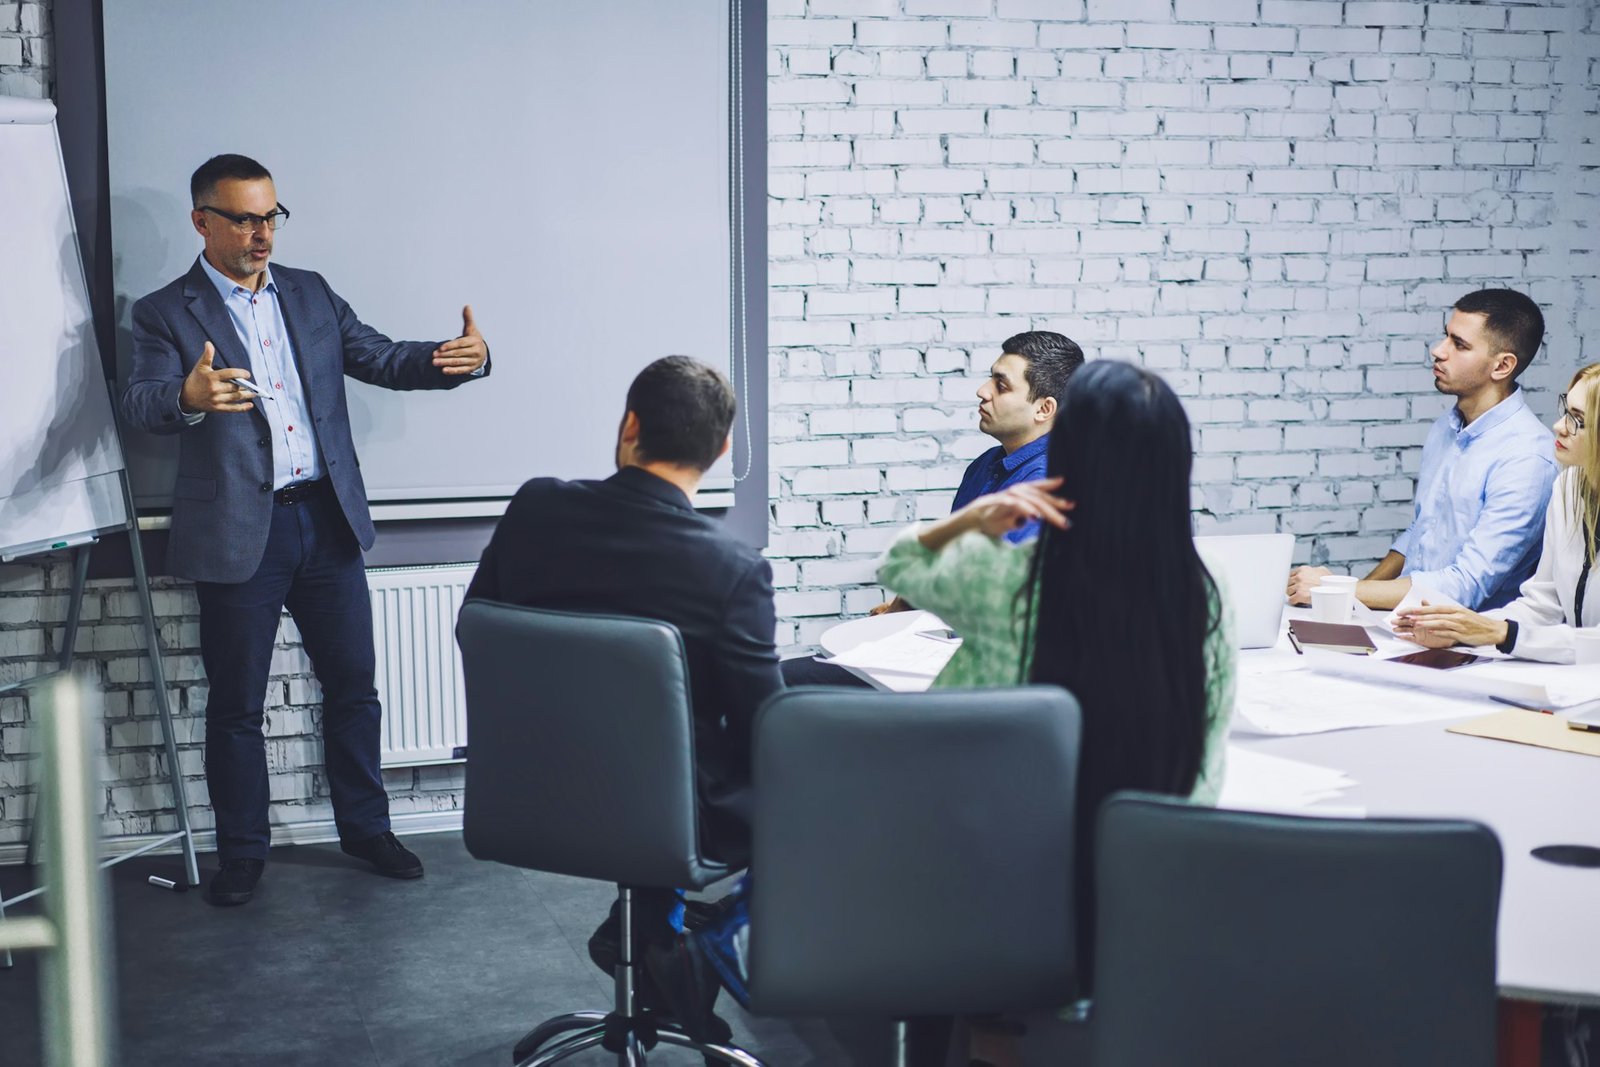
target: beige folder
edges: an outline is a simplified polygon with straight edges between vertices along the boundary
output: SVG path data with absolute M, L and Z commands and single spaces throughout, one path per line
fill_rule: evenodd
M 1448 728 L 1449 732 L 1493 739 L 1600 757 L 1600 733 L 1568 728 L 1564 718 L 1551 714 L 1519 709 L 1509 709 L 1465 721 Z

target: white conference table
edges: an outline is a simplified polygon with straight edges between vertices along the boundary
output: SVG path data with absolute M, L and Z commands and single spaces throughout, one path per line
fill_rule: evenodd
M 1544 844 L 1600 844 L 1600 758 L 1445 732 L 1449 721 L 1279 737 L 1235 736 L 1230 743 L 1349 774 L 1358 784 L 1336 798 L 1309 807 L 1308 814 L 1325 805 L 1332 813 L 1358 805 L 1370 817 L 1433 817 L 1473 819 L 1494 829 L 1505 853 L 1498 937 L 1498 984 L 1503 997 L 1515 1000 L 1600 1006 L 1600 869 L 1563 867 L 1533 858 L 1529 850 Z M 820 644 L 831 655 L 908 628 L 943 625 L 926 612 L 906 612 L 848 621 L 823 633 Z M 1463 699 L 1463 720 L 1493 711 L 1496 706 Z M 1244 652 L 1243 656 L 1273 655 L 1269 652 Z M 871 670 L 855 672 L 872 681 Z

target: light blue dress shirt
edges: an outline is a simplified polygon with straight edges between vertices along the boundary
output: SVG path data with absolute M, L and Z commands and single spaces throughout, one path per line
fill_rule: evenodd
M 1544 519 L 1557 469 L 1551 432 L 1528 407 L 1520 388 L 1465 427 L 1454 406 L 1434 423 L 1425 444 L 1417 484 L 1413 521 L 1391 547 L 1407 559 L 1401 575 L 1479 611 L 1501 606 L 1516 597 L 1520 584 L 1533 573 L 1542 545 Z
M 198 260 L 222 298 L 237 335 L 249 358 L 251 380 L 266 393 L 254 401 L 268 423 L 272 450 L 274 491 L 288 485 L 322 478 L 326 473 L 280 304 L 277 287 L 268 268 L 264 269 L 263 285 L 254 293 L 220 273 L 201 255 Z

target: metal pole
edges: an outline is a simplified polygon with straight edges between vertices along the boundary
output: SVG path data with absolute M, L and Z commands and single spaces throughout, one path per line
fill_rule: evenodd
M 183 834 L 182 847 L 188 884 L 192 887 L 200 884 L 196 855 L 185 790 L 175 738 L 158 629 L 155 618 L 134 502 L 128 475 L 125 469 L 119 476 L 128 518 L 128 536 L 136 589 L 141 605 L 156 706 L 161 722 L 168 767 L 168 778 L 171 786 L 179 831 Z
M 46 1063 L 54 1067 L 107 1067 L 111 1062 L 110 976 L 105 947 L 106 916 L 102 874 L 97 859 L 94 747 L 75 681 L 63 675 L 41 692 L 43 747 L 50 769 L 40 801 L 46 828 L 44 850 L 51 891 L 45 895 L 46 913 L 57 933 L 58 945 L 41 960 L 43 1032 Z
M 74 661 L 76 640 L 80 625 L 83 599 L 85 593 L 92 543 L 74 548 L 74 571 L 69 594 L 69 606 L 58 659 L 58 672 L 69 675 Z M 25 862 L 30 868 L 38 864 L 40 828 L 39 821 L 36 817 L 30 825 Z M 41 787 L 42 783 L 36 783 L 36 789 Z
M 0 969 L 11 969 L 14 965 L 14 958 L 12 952 L 13 945 L 12 941 L 16 936 L 15 931 L 10 929 L 12 924 L 6 920 L 4 904 L 4 894 L 0 891 Z

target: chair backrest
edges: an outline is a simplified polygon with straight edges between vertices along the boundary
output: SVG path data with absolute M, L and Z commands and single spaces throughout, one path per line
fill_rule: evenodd
M 1490 1067 L 1495 1063 L 1495 942 L 1501 872 L 1501 847 L 1491 831 L 1474 822 L 1322 819 L 1215 810 L 1144 794 L 1122 793 L 1104 803 L 1098 821 L 1095 993 L 1091 1028 L 1095 1067 L 1137 1067 L 1180 1063 L 1188 1067 L 1238 1067 L 1245 1064 L 1293 1064 L 1297 1067 L 1414 1067 L 1419 1064 Z
M 778 1015 L 857 1014 L 892 1017 L 1057 1006 L 1070 1000 L 1074 971 L 1073 834 L 1080 719 L 1075 699 L 1057 687 L 898 694 L 836 689 L 790 690 L 771 698 L 757 714 L 754 747 L 754 836 L 751 869 L 750 990 L 756 1011 Z
M 729 872 L 701 857 L 698 842 L 690 690 L 682 640 L 676 628 L 661 621 L 559 612 L 473 599 L 462 607 L 456 629 L 464 663 L 469 742 L 464 804 L 464 839 L 473 856 L 517 866 L 638 886 L 687 887 L 705 885 Z

